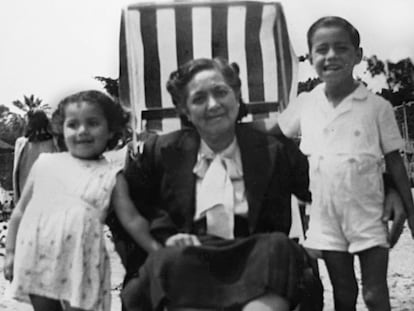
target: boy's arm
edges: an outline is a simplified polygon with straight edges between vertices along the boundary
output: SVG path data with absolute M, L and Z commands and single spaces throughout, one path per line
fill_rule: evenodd
M 386 166 L 387 170 L 391 176 L 396 189 L 399 193 L 403 202 L 406 214 L 407 214 L 408 222 L 413 238 L 414 236 L 414 205 L 411 190 L 410 184 L 403 161 L 400 155 L 398 150 L 385 154 L 385 158 Z
M 268 133 L 274 136 L 284 136 L 283 132 L 281 130 L 277 121 L 277 118 L 267 118 L 263 119 L 255 120 L 251 122 L 250 121 L 251 126 L 255 129 L 265 133 Z
M 297 98 L 290 103 L 284 111 L 280 113 L 277 117 L 269 118 L 264 119 L 251 122 L 252 127 L 258 130 L 263 132 L 268 133 L 274 136 L 284 136 L 290 138 L 297 138 L 300 132 L 300 120 L 304 103 L 306 102 L 306 98 L 302 95 Z
M 391 220 L 391 226 L 389 232 L 389 238 L 390 246 L 393 247 L 398 241 L 402 233 L 404 226 L 404 224 L 407 218 L 404 208 L 404 205 L 398 192 L 393 188 L 394 186 L 387 185 L 387 181 L 385 181 L 385 188 L 386 192 L 384 204 L 384 209 L 382 217 L 382 221 L 387 224 Z M 384 176 L 384 181 L 389 179 Z
M 129 189 L 123 173 L 119 173 L 117 176 L 116 184 L 112 193 L 111 203 L 121 224 L 134 240 L 139 245 L 148 252 L 156 251 L 161 248 L 161 245 L 151 236 L 148 222 L 138 211 L 130 198 Z

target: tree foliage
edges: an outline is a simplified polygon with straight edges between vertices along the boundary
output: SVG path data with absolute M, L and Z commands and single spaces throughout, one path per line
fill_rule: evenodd
M 119 79 L 113 79 L 113 78 L 98 76 L 96 76 L 93 78 L 102 83 L 104 88 L 110 96 L 111 95 L 113 98 L 118 99 L 119 97 Z
M 9 108 L 3 105 L 0 105 L 0 139 L 4 141 L 13 146 L 17 138 L 23 135 L 25 124 L 24 118 L 15 113 L 10 112 Z
M 374 77 L 381 74 L 385 75 L 388 87 L 380 91 L 379 94 L 391 102 L 394 106 L 398 106 L 405 102 L 414 101 L 414 66 L 410 58 L 406 58 L 394 63 L 389 61 L 385 62 L 380 60 L 374 55 L 366 59 L 367 61 L 367 71 Z
M 397 120 L 400 126 L 404 137 L 414 139 L 414 65 L 410 58 L 406 58 L 394 63 L 394 62 L 379 60 L 375 55 L 366 59 L 368 65 L 367 70 L 373 78 L 378 75 L 385 75 L 387 83 L 387 88 L 383 88 L 378 94 L 388 100 L 394 106 Z
M 3 105 L 0 105 L 0 139 L 12 145 L 14 145 L 17 138 L 23 135 L 26 122 L 24 118 L 18 114 L 11 112 L 9 108 Z M 23 100 L 16 100 L 12 102 L 13 105 L 26 113 L 33 110 L 38 109 L 46 110 L 50 109 L 49 105 L 43 103 L 41 99 L 36 97 L 33 94 L 29 96 L 24 95 Z
M 51 108 L 46 104 L 42 104 L 42 100 L 40 98 L 36 98 L 33 94 L 29 96 L 24 96 L 24 97 L 23 101 L 19 100 L 16 100 L 12 102 L 13 105 L 22 110 L 26 112 L 37 109 L 47 110 Z
M 307 78 L 309 79 L 304 82 L 299 82 L 298 85 L 298 94 L 302 93 L 303 92 L 309 92 L 315 87 L 322 82 L 320 78 Z

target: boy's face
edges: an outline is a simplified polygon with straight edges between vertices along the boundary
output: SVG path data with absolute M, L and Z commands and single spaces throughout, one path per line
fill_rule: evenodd
M 338 85 L 353 80 L 353 68 L 362 60 L 362 49 L 353 47 L 350 36 L 346 31 L 340 27 L 334 26 L 318 28 L 311 39 L 312 47 L 310 52 L 311 62 L 320 78 L 326 83 L 332 85 Z

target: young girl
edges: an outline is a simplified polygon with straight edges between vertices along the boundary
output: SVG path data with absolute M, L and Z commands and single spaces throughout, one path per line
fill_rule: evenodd
M 158 249 L 159 245 L 149 234 L 147 222 L 138 213 L 130 199 L 127 185 L 119 166 L 108 162 L 102 155 L 104 151 L 116 145 L 120 131 L 127 121 L 122 108 L 106 95 L 98 91 L 85 91 L 69 96 L 61 101 L 57 109 L 55 124 L 59 124 L 68 152 L 41 155 L 32 168 L 21 198 L 11 217 L 6 244 L 6 254 L 4 271 L 6 279 L 12 280 L 11 290 L 15 299 L 26 300 L 28 295 L 35 310 L 83 310 L 110 311 L 110 272 L 109 259 L 104 243 L 103 224 L 111 204 L 121 223 L 136 242 L 148 252 Z

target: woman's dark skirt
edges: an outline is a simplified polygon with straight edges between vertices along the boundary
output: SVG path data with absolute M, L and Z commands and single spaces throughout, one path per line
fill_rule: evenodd
M 202 240 L 202 247 L 171 247 L 165 248 L 149 256 L 139 273 L 139 277 L 131 280 L 124 289 L 122 296 L 125 305 L 132 310 L 148 311 L 153 310 L 163 310 L 164 306 L 173 307 L 212 308 L 223 309 L 241 306 L 254 299 L 268 293 L 273 293 L 286 298 L 294 309 L 303 296 L 304 274 L 308 266 L 306 254 L 302 247 L 282 233 L 270 233 L 268 234 L 257 234 L 250 237 L 231 240 L 223 240 L 210 237 Z

